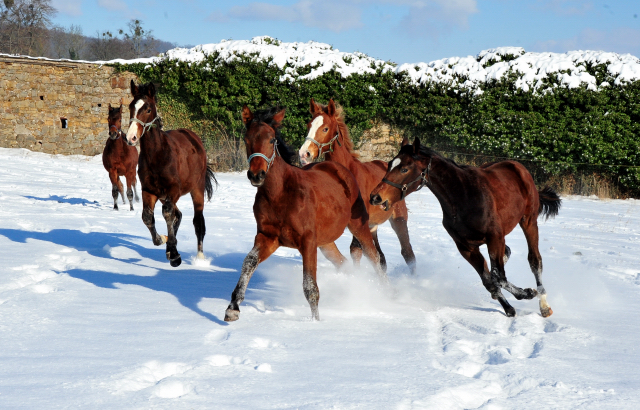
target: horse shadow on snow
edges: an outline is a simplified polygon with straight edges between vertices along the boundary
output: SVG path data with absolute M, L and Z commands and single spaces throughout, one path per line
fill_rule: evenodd
M 10 229 L 0 229 L 0 235 L 18 243 L 26 243 L 27 239 L 31 239 L 48 242 L 86 252 L 93 256 L 132 264 L 158 270 L 154 276 L 130 274 L 124 274 L 78 268 L 59 272 L 106 289 L 119 289 L 117 285 L 137 285 L 156 291 L 169 293 L 175 297 L 181 305 L 219 325 L 227 324 L 211 313 L 203 311 L 198 305 L 203 298 L 229 300 L 237 282 L 245 253 L 229 253 L 215 256 L 212 268 L 189 269 L 189 265 L 183 265 L 178 268 L 170 268 L 165 258 L 164 248 L 149 248 L 136 244 L 131 240 L 142 240 L 140 236 L 126 234 L 94 232 L 84 233 L 77 230 L 57 229 L 47 232 L 39 232 Z M 272 255 L 256 272 L 251 281 L 251 288 L 263 290 L 266 285 L 266 278 L 259 273 L 262 268 L 278 265 L 299 265 L 300 261 L 289 258 Z M 142 258 L 114 258 L 104 247 L 108 246 L 113 248 L 121 246 L 137 252 Z M 167 264 L 168 269 L 159 269 L 145 265 L 143 258 Z M 183 260 L 188 261 L 193 255 L 183 251 Z

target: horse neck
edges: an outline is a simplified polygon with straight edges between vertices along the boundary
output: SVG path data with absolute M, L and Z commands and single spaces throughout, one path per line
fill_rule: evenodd
M 271 199 L 276 199 L 280 197 L 284 190 L 284 181 L 293 167 L 285 162 L 279 155 L 276 155 L 272 164 L 268 171 L 263 184 L 258 190 L 263 195 Z
M 152 127 L 147 130 L 147 132 L 141 136 L 140 141 L 140 155 L 144 155 L 148 157 L 152 157 L 159 152 L 165 152 L 166 140 L 165 142 L 166 137 L 165 133 L 155 127 Z
M 325 153 L 325 157 L 327 160 L 334 161 L 350 169 L 352 164 L 356 161 L 351 152 L 347 147 L 348 145 L 346 139 L 350 137 L 340 128 L 346 128 L 345 125 L 338 124 L 338 130 L 340 134 L 338 138 L 333 142 L 333 152 L 329 152 Z
M 434 156 L 425 160 L 425 164 L 428 168 L 431 161 L 431 168 L 429 171 L 429 182 L 428 186 L 438 200 L 444 212 L 450 215 L 455 214 L 457 199 L 460 195 L 464 195 L 465 187 L 463 183 L 463 170 L 446 160 L 438 156 Z

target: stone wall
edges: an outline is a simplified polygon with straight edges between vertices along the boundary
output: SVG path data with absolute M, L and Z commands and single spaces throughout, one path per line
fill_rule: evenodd
M 391 160 L 399 151 L 400 145 L 404 135 L 398 130 L 394 129 L 387 124 L 383 123 L 377 123 L 371 128 L 363 133 L 357 146 L 357 151 L 360 155 L 360 160 L 364 162 L 371 161 L 376 159 L 386 161 Z
M 131 99 L 129 85 L 131 79 L 138 80 L 133 73 L 115 73 L 113 68 L 97 64 L 13 57 L 2 55 L 0 59 L 0 147 L 15 148 L 22 148 L 54 154 L 68 154 L 95 155 L 101 153 L 108 136 L 107 116 L 109 103 L 119 106 L 121 98 L 126 106 Z M 128 112 L 125 107 L 123 118 L 128 119 Z M 63 128 L 63 120 L 66 120 L 67 128 Z

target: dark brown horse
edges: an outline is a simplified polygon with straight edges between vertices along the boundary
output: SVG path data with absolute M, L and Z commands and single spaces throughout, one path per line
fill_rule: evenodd
M 254 115 L 246 105 L 241 114 L 246 128 L 245 141 L 249 164 L 247 175 L 252 185 L 258 187 L 253 208 L 257 226 L 257 232 L 253 248 L 245 258 L 238 283 L 232 294 L 231 302 L 225 313 L 225 321 L 236 321 L 239 317 L 239 305 L 243 300 L 248 283 L 259 263 L 265 260 L 281 246 L 298 249 L 301 253 L 303 262 L 303 289 L 314 319 L 319 320 L 318 306 L 319 292 L 316 281 L 317 251 L 318 246 L 328 260 L 339 266 L 345 261 L 334 243 L 342 234 L 346 226 L 361 243 L 366 257 L 373 263 L 379 275 L 385 279 L 368 225 L 368 215 L 354 176 L 344 167 L 334 162 L 325 162 L 311 165 L 301 169 L 291 165 L 291 154 L 278 133 L 286 111 L 275 108 L 257 111 Z
M 143 209 L 142 220 L 149 229 L 154 245 L 158 246 L 166 242 L 166 255 L 172 267 L 181 265 L 181 257 L 177 250 L 177 241 L 176 236 L 183 215 L 177 207 L 177 202 L 181 196 L 190 192 L 194 207 L 194 215 L 193 222 L 197 239 L 197 259 L 204 259 L 203 248 L 203 239 L 205 235 L 205 220 L 203 214 L 205 192 L 209 201 L 213 192 L 212 182 L 216 182 L 213 172 L 207 165 L 206 153 L 201 139 L 190 130 L 182 129 L 167 131 L 162 131 L 162 123 L 156 108 L 155 88 L 152 83 L 138 86 L 131 80 L 132 101 L 129 106 L 131 122 L 126 136 L 128 144 L 135 145 L 140 141 L 140 153 L 138 171 L 142 188 Z M 162 213 L 167 225 L 167 236 L 160 236 L 155 229 L 154 208 L 159 199 L 162 204 Z
M 112 107 L 109 103 L 108 110 L 109 137 L 103 151 L 102 160 L 104 167 L 108 171 L 110 180 L 112 184 L 112 194 L 114 201 L 114 209 L 118 211 L 118 193 L 122 198 L 123 204 L 125 203 L 124 190 L 119 177 L 124 176 L 126 181 L 127 189 L 127 196 L 130 206 L 130 210 L 133 210 L 134 192 L 135 194 L 135 200 L 139 202 L 136 186 L 136 168 L 138 161 L 138 153 L 136 148 L 128 145 L 125 139 L 125 135 L 121 129 L 122 104 L 118 107 Z
M 353 143 L 350 138 L 348 129 L 344 121 L 343 111 L 341 107 L 335 105 L 334 101 L 330 100 L 327 106 L 316 104 L 312 98 L 309 106 L 312 118 L 308 125 L 308 134 L 305 142 L 299 151 L 300 160 L 304 164 L 309 163 L 324 155 L 327 161 L 334 161 L 348 168 L 353 174 L 358 182 L 361 194 L 365 200 L 382 179 L 386 171 L 387 164 L 382 161 L 361 162 L 353 149 Z M 412 274 L 415 274 L 415 256 L 410 243 L 407 225 L 408 211 L 404 200 L 400 200 L 388 209 L 378 206 L 373 206 L 366 201 L 370 227 L 376 247 L 380 255 L 381 264 L 386 271 L 386 262 L 378 241 L 377 230 L 378 226 L 388 220 L 399 239 L 401 247 L 401 253 L 410 269 Z M 357 265 L 363 253 L 359 242 L 354 236 L 350 248 L 350 254 Z
M 480 167 L 462 166 L 421 145 L 417 137 L 412 146 L 405 140 L 399 154 L 389 164 L 385 179 L 371 192 L 370 203 L 387 207 L 426 185 L 433 192 L 442 207 L 443 215 L 443 225 L 454 241 L 460 253 L 476 270 L 493 299 L 497 299 L 505 310 L 507 316 L 513 317 L 517 313 L 501 293 L 501 288 L 510 292 L 518 299 L 531 299 L 538 295 L 541 315 L 546 318 L 553 313 L 546 300 L 546 291 L 541 281 L 542 261 L 538 248 L 538 215 L 552 217 L 557 215 L 562 201 L 550 187 L 538 191 L 530 174 L 522 164 L 514 161 L 505 161 L 487 164 Z M 529 288 L 522 289 L 510 283 L 506 278 L 504 266 L 510 255 L 510 250 L 505 243 L 505 236 L 511 232 L 518 223 L 522 229 L 528 244 L 528 260 L 537 284 L 537 290 Z M 483 244 L 487 245 L 491 266 L 490 272 L 479 248 Z

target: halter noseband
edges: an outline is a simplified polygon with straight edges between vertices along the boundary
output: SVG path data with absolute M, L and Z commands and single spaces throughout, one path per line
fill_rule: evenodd
M 147 123 L 145 123 L 142 121 L 136 118 L 132 118 L 130 119 L 130 123 L 135 122 L 143 126 L 143 130 L 141 134 L 142 135 L 143 135 L 152 127 L 156 127 L 155 121 L 159 119 L 160 117 L 158 114 L 153 120 Z
M 392 182 L 385 178 L 382 179 L 382 182 L 401 190 L 401 201 L 407 196 L 407 191 L 409 186 L 419 181 L 421 181 L 419 186 L 414 192 L 418 191 L 429 184 L 429 177 L 431 165 L 432 157 L 431 157 L 428 165 L 426 169 L 422 171 L 418 177 L 412 181 L 402 185 Z
M 117 135 L 115 139 L 114 137 L 113 140 L 117 140 L 119 138 L 124 135 L 123 131 L 115 126 L 116 125 L 112 125 L 109 127 L 109 131 L 110 133 L 112 129 L 115 129 L 116 135 Z
M 320 157 L 324 157 L 324 155 L 328 152 L 330 153 L 333 152 L 333 143 L 337 140 L 338 146 L 342 146 L 341 142 L 338 139 L 340 135 L 339 130 L 338 130 L 333 138 L 328 142 L 324 143 L 320 143 L 313 138 L 309 137 L 306 137 L 305 140 L 307 140 L 317 145 L 318 147 L 318 154 L 317 158 L 320 159 Z M 323 148 L 329 146 L 329 150 L 324 152 L 322 150 Z
M 248 162 L 250 163 L 253 158 L 258 157 L 263 158 L 267 163 L 267 172 L 268 172 L 278 152 L 276 147 L 277 145 L 277 140 L 275 140 L 273 149 L 274 151 L 271 157 L 270 158 L 265 155 L 261 153 L 255 153 L 251 154 L 248 158 Z

